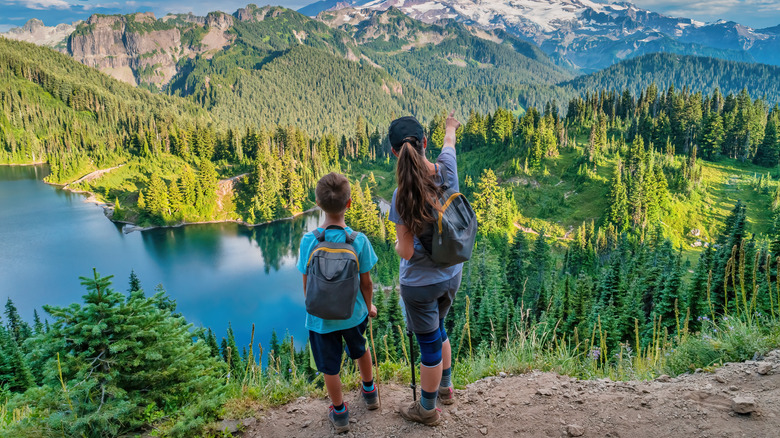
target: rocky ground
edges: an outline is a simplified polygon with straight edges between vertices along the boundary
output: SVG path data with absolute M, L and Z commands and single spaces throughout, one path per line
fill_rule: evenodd
M 411 389 L 400 385 L 381 385 L 382 408 L 373 412 L 366 410 L 356 390 L 346 395 L 351 415 L 351 430 L 342 437 L 399 437 L 403 436 L 462 437 L 507 436 L 552 437 L 582 436 L 601 437 L 778 437 L 780 431 L 780 349 L 754 361 L 727 364 L 711 373 L 702 372 L 671 378 L 664 376 L 649 382 L 615 382 L 607 380 L 584 381 L 551 373 L 536 372 L 520 375 L 503 375 L 484 379 L 456 391 L 457 404 L 442 407 L 442 425 L 433 428 L 406 422 L 397 414 L 397 408 L 411 401 Z M 243 437 L 318 437 L 334 435 L 326 416 L 328 400 L 303 397 L 287 405 L 259 412 L 256 419 L 242 420 Z M 228 428 L 237 427 L 234 421 Z

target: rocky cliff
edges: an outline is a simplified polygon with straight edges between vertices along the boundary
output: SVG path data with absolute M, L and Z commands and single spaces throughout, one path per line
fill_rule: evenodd
M 94 15 L 76 28 L 67 40 L 67 51 L 79 62 L 98 69 L 120 80 L 130 83 L 159 89 L 166 85 L 177 72 L 177 62 L 184 57 L 191 57 L 214 50 L 218 50 L 229 44 L 230 39 L 224 32 L 232 26 L 233 17 L 225 13 L 210 13 L 206 18 L 190 15 L 170 15 L 158 20 L 152 13 L 140 13 L 129 15 Z

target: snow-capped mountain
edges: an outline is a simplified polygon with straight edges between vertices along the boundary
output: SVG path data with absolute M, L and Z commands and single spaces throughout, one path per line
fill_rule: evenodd
M 322 0 L 299 10 L 304 14 L 315 15 L 325 10 L 349 8 L 386 10 L 393 7 L 416 19 L 430 23 L 440 23 L 452 20 L 488 29 L 503 29 L 534 42 L 558 62 L 586 71 L 601 69 L 627 58 L 653 52 L 668 52 L 709 56 L 732 60 L 761 62 L 780 65 L 780 37 L 776 28 L 757 30 L 732 22 L 705 23 L 685 18 L 675 18 L 642 9 L 629 2 L 602 3 L 589 0 Z

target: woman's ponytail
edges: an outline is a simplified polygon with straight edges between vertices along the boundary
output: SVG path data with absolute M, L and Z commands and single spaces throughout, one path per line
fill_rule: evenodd
M 441 206 L 438 200 L 440 189 L 436 184 L 424 158 L 422 145 L 420 140 L 413 137 L 405 138 L 398 154 L 398 161 L 396 169 L 396 177 L 398 184 L 398 188 L 396 196 L 396 207 L 403 222 L 413 235 L 419 235 L 424 231 L 427 224 L 435 222 L 436 218 L 432 212 L 441 210 Z

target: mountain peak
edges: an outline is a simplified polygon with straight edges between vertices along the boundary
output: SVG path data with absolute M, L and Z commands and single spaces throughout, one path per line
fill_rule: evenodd
M 488 30 L 500 29 L 535 43 L 559 63 L 586 72 L 602 69 L 622 60 L 647 53 L 662 52 L 717 57 L 722 59 L 780 64 L 780 37 L 772 27 L 763 32 L 729 21 L 722 20 L 708 24 L 687 18 L 677 18 L 642 9 L 629 2 L 599 2 L 591 0 L 322 0 L 301 9 L 301 14 L 314 15 L 325 10 L 331 11 L 347 7 L 356 9 L 383 10 L 397 8 L 410 17 L 430 24 L 454 21 Z

